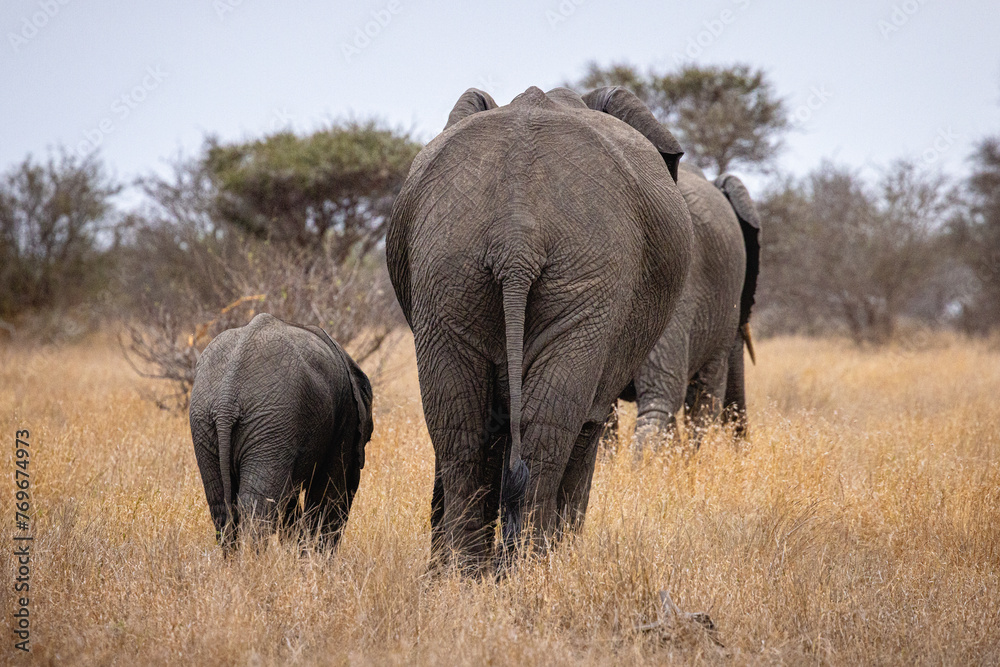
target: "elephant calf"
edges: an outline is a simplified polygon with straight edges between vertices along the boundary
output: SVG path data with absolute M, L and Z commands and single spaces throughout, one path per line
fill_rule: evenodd
M 217 537 L 227 553 L 232 547 L 241 518 L 259 520 L 261 528 L 272 529 L 299 507 L 323 544 L 336 544 L 356 492 L 364 459 L 364 449 L 372 434 L 372 390 L 368 378 L 348 354 L 319 327 L 293 325 L 267 314 L 259 314 L 246 326 L 224 331 L 209 344 L 198 362 L 190 405 L 190 423 L 195 451 Z M 305 489 L 305 506 L 297 506 L 299 489 Z

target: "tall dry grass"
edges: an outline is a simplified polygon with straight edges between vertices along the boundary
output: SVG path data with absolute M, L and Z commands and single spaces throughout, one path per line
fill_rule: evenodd
M 427 577 L 432 450 L 421 419 L 411 342 L 404 338 L 385 367 L 397 375 L 376 389 L 376 427 L 355 505 L 338 553 L 300 558 L 294 545 L 275 545 L 225 561 L 215 545 L 185 416 L 162 411 L 139 396 L 144 383 L 133 376 L 113 346 L 98 341 L 73 347 L 0 351 L 0 431 L 4 438 L 1 542 L 10 546 L 13 533 L 13 440 L 15 429 L 31 429 L 36 543 L 31 596 L 33 662 L 62 664 L 639 664 L 688 663 L 979 664 L 1000 663 L 1000 352 L 981 343 L 945 338 L 878 351 L 860 351 L 844 343 L 786 339 L 760 343 L 759 366 L 750 370 L 751 442 L 737 445 L 714 432 L 696 454 L 665 450 L 645 454 L 638 463 L 621 443 L 599 457 L 585 529 L 546 555 L 526 561 L 509 579 L 499 582 Z M 656 620 L 661 589 L 686 611 L 708 611 L 718 628 L 722 649 L 695 632 L 638 632 L 635 627 Z M 12 549 L 2 548 L 3 660 L 16 659 L 10 630 Z

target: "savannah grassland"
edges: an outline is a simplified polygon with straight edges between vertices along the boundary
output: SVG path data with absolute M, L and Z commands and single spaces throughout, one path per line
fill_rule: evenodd
M 152 385 L 134 376 L 113 343 L 100 339 L 65 347 L 0 349 L 0 421 L 3 498 L 0 661 L 64 664 L 694 664 L 715 662 L 809 664 L 1000 664 L 1000 345 L 945 337 L 865 351 L 837 341 L 775 339 L 758 343 L 758 366 L 748 370 L 752 439 L 740 445 L 712 432 L 697 453 L 664 448 L 635 460 L 625 445 L 633 419 L 623 417 L 622 444 L 605 448 L 599 459 L 585 529 L 545 555 L 530 558 L 506 581 L 427 576 L 432 450 L 421 416 L 411 341 L 403 335 L 383 360 L 376 384 L 376 426 L 360 488 L 340 549 L 333 556 L 300 556 L 295 545 L 274 543 L 225 561 L 216 546 L 184 414 L 162 411 L 142 396 Z M 30 429 L 36 542 L 31 585 L 32 655 L 14 655 L 12 633 L 13 440 L 16 429 Z M 666 589 L 682 611 L 707 611 L 717 626 L 721 649 L 691 623 L 671 623 L 660 632 L 635 629 L 657 620 L 658 592 Z

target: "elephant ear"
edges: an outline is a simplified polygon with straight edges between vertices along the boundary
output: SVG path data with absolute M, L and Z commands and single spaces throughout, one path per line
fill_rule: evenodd
M 715 184 L 726 196 L 739 220 L 743 235 L 746 252 L 746 270 L 740 307 L 740 324 L 741 328 L 748 323 L 755 300 L 755 293 L 759 269 L 760 242 L 759 237 L 761 222 L 753 202 L 745 186 L 735 175 L 724 174 L 715 179 Z
M 353 395 L 358 412 L 358 421 L 356 447 L 356 453 L 359 469 L 364 468 L 365 458 L 365 447 L 371 438 L 373 430 L 372 407 L 373 394 L 371 385 L 367 376 L 355 362 L 345 352 L 344 354 L 351 372 L 352 389 Z
M 676 139 L 653 115 L 647 106 L 632 92 L 619 86 L 597 88 L 582 97 L 583 101 L 589 108 L 609 114 L 628 124 L 645 136 L 661 154 L 675 183 L 678 178 L 678 165 L 684 152 Z
M 462 94 L 450 113 L 444 129 L 447 129 L 469 116 L 482 111 L 486 111 L 498 108 L 497 104 L 489 94 L 476 88 L 470 88 Z
M 348 371 L 348 375 L 357 412 L 357 428 L 355 444 L 355 451 L 359 469 L 364 468 L 365 458 L 365 446 L 370 440 L 373 431 L 372 408 L 373 393 L 369 379 L 357 364 L 335 340 L 321 327 L 311 325 L 306 327 L 326 342 L 329 347 L 344 361 Z

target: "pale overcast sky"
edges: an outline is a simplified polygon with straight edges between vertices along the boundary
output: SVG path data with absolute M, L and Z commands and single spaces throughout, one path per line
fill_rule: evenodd
M 801 0 L 714 0 L 706 2 L 579 0 L 432 2 L 428 0 L 372 0 L 349 3 L 264 0 L 178 0 L 160 3 L 101 0 L 2 0 L 0 7 L 0 170 L 32 154 L 43 158 L 48 147 L 95 141 L 113 172 L 123 180 L 157 169 L 177 154 L 194 155 L 208 132 L 229 140 L 257 136 L 277 128 L 314 129 L 333 119 L 375 116 L 428 140 L 441 130 L 454 100 L 469 86 L 483 87 L 503 104 L 532 84 L 547 89 L 579 76 L 590 59 L 605 64 L 623 61 L 664 70 L 686 60 L 708 65 L 744 62 L 764 68 L 797 118 L 778 166 L 800 176 L 828 157 L 853 166 L 880 165 L 907 155 L 959 175 L 972 145 L 979 137 L 1000 132 L 1000 4 L 995 0 L 890 0 L 805 2 Z

